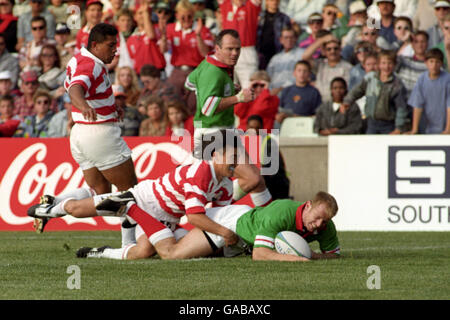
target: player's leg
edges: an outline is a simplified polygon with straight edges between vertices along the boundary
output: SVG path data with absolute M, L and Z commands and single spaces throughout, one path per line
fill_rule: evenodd
M 125 191 L 134 186 L 138 183 L 133 162 L 131 158 L 122 163 L 114 167 L 101 171 L 101 173 L 104 177 L 109 182 L 117 187 L 118 191 Z

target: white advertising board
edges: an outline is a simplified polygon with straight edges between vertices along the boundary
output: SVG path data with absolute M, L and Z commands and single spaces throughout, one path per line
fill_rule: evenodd
M 391 136 L 382 135 L 338 136 L 329 136 L 328 153 L 328 191 L 337 198 L 339 209 L 338 214 L 333 220 L 339 230 L 354 231 L 450 231 L 450 136 L 440 135 Z

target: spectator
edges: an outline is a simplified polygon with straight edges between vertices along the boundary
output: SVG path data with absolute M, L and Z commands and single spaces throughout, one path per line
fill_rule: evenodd
M 128 9 L 121 9 L 117 14 L 117 20 L 115 24 L 116 24 L 118 30 L 125 40 L 126 42 L 133 32 L 134 26 L 134 20 L 133 13 Z
M 67 3 L 63 3 L 63 0 L 50 0 L 51 4 L 47 7 L 48 11 L 54 16 L 55 20 L 55 24 L 61 23 L 65 23 L 67 19 L 67 7 L 68 9 Z
M 137 104 L 137 101 L 139 97 L 140 93 L 137 75 L 132 68 L 126 66 L 122 67 L 118 67 L 116 73 L 115 84 L 122 86 L 125 91 L 126 100 L 126 104 L 131 107 L 135 108 Z
M 292 71 L 295 65 L 302 57 L 304 50 L 296 46 L 296 34 L 294 30 L 290 28 L 284 28 L 281 34 L 280 41 L 283 47 L 283 50 L 272 57 L 267 67 L 267 72 L 272 80 L 270 84 L 270 89 L 275 89 L 274 94 L 278 94 L 284 88 L 295 83 L 295 79 Z
M 367 98 L 365 109 L 365 114 L 367 118 L 367 134 L 398 134 L 405 131 L 408 131 L 406 127 L 408 123 L 408 108 L 406 102 L 406 90 L 401 80 L 396 77 L 393 73 L 396 62 L 396 56 L 395 52 L 384 51 L 378 55 L 378 66 L 379 72 L 372 72 L 366 75 L 363 81 L 351 90 L 344 100 L 344 107 L 348 108 L 357 100 L 365 95 Z
M 281 94 L 280 105 L 281 108 L 276 116 L 276 120 L 280 125 L 284 119 L 289 116 L 310 116 L 315 115 L 316 110 L 320 105 L 322 101 L 320 93 L 317 89 L 310 84 L 311 66 L 307 61 L 301 61 L 297 62 L 294 68 L 294 76 L 296 80 L 295 84 L 284 89 Z
M 65 70 L 61 70 L 60 58 L 57 50 L 54 45 L 46 44 L 48 45 L 44 45 L 39 56 L 38 61 L 41 68 L 41 74 L 38 79 L 40 86 L 42 89 L 50 91 L 50 94 L 56 99 L 63 95 L 65 91 L 63 85 L 66 74 Z
M 122 8 L 124 3 L 124 0 L 109 0 L 110 4 L 109 8 L 105 9 L 102 14 L 102 22 L 114 25 L 116 24 L 118 16 L 118 14 Z
M 367 24 L 367 7 L 363 0 L 357 0 L 352 2 L 349 6 L 349 10 L 350 16 L 347 26 L 348 29 L 346 35 L 342 37 L 341 41 L 344 49 L 348 45 L 354 46 L 359 40 L 360 35 L 362 26 Z M 345 52 L 345 50 L 342 51 Z
M 222 18 L 222 29 L 233 29 L 238 31 L 241 43 L 241 50 L 239 59 L 234 69 L 235 73 L 235 82 L 238 82 L 242 88 L 248 88 L 251 75 L 258 70 L 258 56 L 255 48 L 257 39 L 258 18 L 261 10 L 261 0 L 218 0 L 219 5 Z
M 126 102 L 127 96 L 124 89 L 121 85 L 113 85 L 112 87 L 115 100 L 116 106 L 123 109 L 124 113 L 122 121 L 119 122 L 119 126 L 121 129 L 121 136 L 139 136 L 139 129 L 141 122 L 143 118 L 139 111 L 135 108 L 128 106 Z
M 351 68 L 350 73 L 350 78 L 348 87 L 350 90 L 357 84 L 362 81 L 365 74 L 366 73 L 363 67 L 363 63 L 365 59 L 369 53 L 376 52 L 372 45 L 368 42 L 362 42 L 358 43 L 355 48 L 355 54 L 359 63 Z
M 70 134 L 70 130 L 73 123 L 69 123 L 69 118 L 68 114 L 72 111 L 72 104 L 68 93 L 64 93 L 63 97 L 62 95 L 63 106 L 62 110 L 56 113 L 50 120 L 48 126 L 47 136 L 55 138 L 60 137 L 68 137 Z
M 412 57 L 414 54 L 412 46 L 412 37 L 413 29 L 412 20 L 407 17 L 402 16 L 395 18 L 394 27 L 394 33 L 396 37 L 396 41 L 392 45 L 391 49 L 397 50 L 397 55 L 402 56 L 408 57 Z
M 30 2 L 31 10 L 24 13 L 19 16 L 17 28 L 17 39 L 18 41 L 16 47 L 18 53 L 21 50 L 25 43 L 33 41 L 34 34 L 32 30 L 30 22 L 34 18 L 41 16 L 45 19 L 46 31 L 47 32 L 43 34 L 49 39 L 53 39 L 55 30 L 55 22 L 54 17 L 45 7 L 45 0 L 31 0 Z
M 254 93 L 255 100 L 244 103 L 239 103 L 235 105 L 234 112 L 239 118 L 239 129 L 246 130 L 247 120 L 250 115 L 257 114 L 262 118 L 265 125 L 263 128 L 269 131 L 273 128 L 275 117 L 277 113 L 280 100 L 276 95 L 272 95 L 269 90 L 270 82 L 270 78 L 267 72 L 261 69 L 253 74 L 250 79 L 251 87 Z
M 19 69 L 19 65 L 16 57 L 13 56 L 6 48 L 6 39 L 5 35 L 0 33 L 0 71 L 9 71 L 11 78 L 11 83 L 12 87 L 15 87 L 18 79 Z
M 139 130 L 139 136 L 163 136 L 166 134 L 167 124 L 164 114 L 165 113 L 164 102 L 161 98 L 157 97 L 152 97 L 147 100 L 146 110 L 148 118 L 142 121 Z
M 177 93 L 187 97 L 189 93 L 184 91 L 184 83 L 190 72 L 201 63 L 214 45 L 212 36 L 209 30 L 203 25 L 203 21 L 199 18 L 194 25 L 194 10 L 193 5 L 186 0 L 182 0 L 176 5 L 175 12 L 176 22 L 167 25 L 166 36 L 161 36 L 162 48 L 165 53 L 169 47 L 172 49 L 171 63 L 174 68 L 168 80 L 176 89 Z
M 408 102 L 413 108 L 413 118 L 411 134 L 421 133 L 432 134 L 450 134 L 450 76 L 448 72 L 441 70 L 443 63 L 443 55 L 441 51 L 437 49 L 431 49 L 427 51 L 425 61 L 428 71 L 423 73 L 419 78 L 413 90 L 410 98 Z M 424 131 L 419 131 L 419 125 L 424 114 L 425 126 Z
M 175 100 L 179 99 L 179 95 L 177 93 L 175 89 L 171 84 L 166 81 L 161 81 L 161 71 L 154 66 L 150 65 L 144 65 L 141 69 L 141 74 L 140 79 L 144 86 L 143 91 L 142 89 L 141 97 L 145 97 L 153 95 L 159 97 L 163 99 L 165 103 Z
M 381 16 L 380 25 L 379 36 L 384 38 L 388 43 L 392 44 L 396 39 L 394 32 L 394 22 L 395 18 L 394 15 L 395 5 L 394 0 L 376 0 L 376 4 L 379 10 Z
M 135 71 L 139 75 L 143 66 L 150 64 L 161 70 L 165 69 L 166 63 L 164 57 L 157 43 L 155 31 L 150 19 L 150 15 L 147 3 L 144 3 L 139 6 L 135 13 L 134 17 L 137 23 L 137 27 L 131 36 L 127 39 L 127 46 L 130 57 L 132 59 Z
M 32 17 L 30 25 L 31 25 L 32 39 L 31 41 L 25 43 L 22 47 L 19 53 L 19 65 L 22 70 L 39 69 L 39 63 L 38 59 L 43 46 L 47 44 L 55 44 L 56 42 L 52 39 L 48 39 L 46 35 L 46 27 L 47 29 L 46 21 L 43 17 L 37 16 L 39 17 Z
M 55 38 L 56 46 L 61 62 L 61 67 L 64 71 L 65 70 L 68 62 L 73 55 L 66 46 L 68 42 L 70 35 L 70 30 L 67 25 L 66 23 L 58 23 L 56 27 L 55 34 Z
M 427 30 L 431 28 L 439 22 L 435 15 L 434 6 L 436 0 L 431 1 L 429 0 L 418 0 L 417 9 L 415 14 L 413 18 L 413 23 L 416 30 Z
M 278 165 L 278 169 L 276 173 L 272 175 L 263 175 L 265 183 L 274 200 L 279 199 L 284 199 L 289 198 L 290 182 L 287 176 L 285 161 L 279 149 L 278 142 L 268 133 L 262 129 L 268 126 L 265 125 L 262 118 L 258 115 L 254 114 L 249 116 L 247 120 L 247 134 L 252 135 L 259 135 L 262 149 L 260 153 L 261 155 L 260 161 L 263 168 L 272 166 L 272 162 L 276 156 L 277 157 Z
M 12 89 L 12 82 L 11 80 L 12 76 L 10 71 L 6 70 L 7 71 L 0 71 L 0 96 L 9 95 L 13 96 L 13 97 L 17 96 L 19 92 L 17 92 L 17 89 L 15 93 Z
M 323 25 L 323 29 L 331 32 L 339 39 L 342 37 L 341 33 L 345 31 L 341 30 L 343 26 L 340 20 L 338 19 L 339 9 L 335 4 L 331 3 L 326 3 L 322 9 Z
M 167 123 L 166 136 L 184 136 L 188 134 L 192 137 L 194 134 L 193 116 L 190 116 L 187 109 L 184 104 L 180 101 L 171 102 L 167 105 L 166 122 Z
M 282 50 L 282 45 L 280 42 L 281 33 L 284 28 L 291 28 L 290 18 L 279 11 L 279 0 L 266 0 L 265 5 L 265 10 L 260 13 L 258 24 L 257 35 L 256 49 L 259 55 L 259 70 L 265 70 L 270 60 L 274 55 Z
M 396 76 L 401 79 L 407 91 L 407 97 L 409 97 L 420 75 L 427 70 L 425 62 L 425 54 L 427 50 L 428 46 L 428 34 L 424 31 L 417 31 L 413 37 L 412 44 L 414 55 L 411 57 L 407 57 L 399 56 L 398 61 L 396 67 Z
M 86 20 L 86 24 L 80 29 L 76 35 L 76 47 L 78 51 L 83 47 L 87 47 L 89 35 L 90 32 L 93 27 L 101 22 L 102 16 L 103 3 L 99 0 L 88 0 L 85 7 L 84 16 Z
M 323 17 L 319 14 L 317 13 L 313 13 L 308 19 L 308 33 L 304 33 L 300 38 L 300 42 L 299 47 L 305 49 L 312 45 L 317 39 L 317 36 L 320 30 L 322 30 L 323 26 Z M 320 48 L 316 48 L 318 49 L 314 52 L 313 57 L 315 59 L 320 58 L 321 54 Z
M 18 116 L 23 119 L 27 116 L 35 114 L 33 110 L 34 106 L 33 97 L 36 91 L 39 87 L 38 76 L 37 72 L 33 70 L 29 71 L 21 73 L 21 79 L 20 88 L 23 95 L 15 99 L 15 103 L 14 114 Z
M 47 134 L 49 122 L 54 114 L 54 112 L 50 109 L 52 98 L 48 92 L 43 90 L 37 90 L 33 97 L 33 104 L 34 114 L 30 116 L 26 116 L 20 124 L 15 132 L 14 136 L 19 137 L 47 137 Z
M 323 100 L 331 100 L 330 85 L 331 80 L 337 77 L 342 77 L 348 82 L 350 78 L 350 71 L 353 65 L 341 59 L 341 52 L 340 41 L 332 35 L 326 35 L 315 42 L 314 44 L 307 48 L 303 56 L 303 59 L 309 61 L 312 66 L 317 78 L 315 84 L 320 93 Z M 315 60 L 313 58 L 313 53 L 320 47 L 322 47 L 322 51 L 326 58 Z
M 347 84 L 343 78 L 336 78 L 332 80 L 330 87 L 331 89 L 332 101 L 325 101 L 317 110 L 314 125 L 314 131 L 323 136 L 326 136 L 334 134 L 360 134 L 362 127 L 362 122 L 361 113 L 359 108 L 354 102 L 349 108 L 345 108 L 342 104 L 347 93 Z
M 21 121 L 17 116 L 14 116 L 13 112 L 14 106 L 13 97 L 9 95 L 1 95 L 0 98 L 0 137 L 12 137 L 16 131 Z
M 194 16 L 194 20 L 199 17 L 203 19 L 204 20 L 204 24 L 210 31 L 213 35 L 217 35 L 220 31 L 218 22 L 216 17 L 216 13 L 212 10 L 206 7 L 206 1 L 204 0 L 189 0 L 189 2 L 193 4 L 194 9 L 195 13 Z
M 280 11 L 284 13 L 290 17 L 304 30 L 307 26 L 307 21 L 309 16 L 313 13 L 317 12 L 321 12 L 322 8 L 327 2 L 327 0 L 316 0 L 312 1 L 308 0 L 298 0 L 294 1 L 290 0 L 280 0 Z
M 434 12 L 437 19 L 437 23 L 433 26 L 427 30 L 429 37 L 429 47 L 435 47 L 444 40 L 444 24 L 445 18 L 450 12 L 450 4 L 448 1 L 438 0 L 434 4 Z
M 18 17 L 14 16 L 12 12 L 14 4 L 14 0 L 0 0 L 0 34 L 3 34 L 4 40 L 6 44 L 6 49 L 10 52 L 16 52 L 17 36 L 17 29 Z
M 447 70 L 448 70 L 449 66 L 448 61 L 450 57 L 450 14 L 444 18 L 443 26 L 444 34 L 444 40 L 436 45 L 434 48 L 437 48 L 441 50 L 441 51 L 444 55 L 444 65 Z

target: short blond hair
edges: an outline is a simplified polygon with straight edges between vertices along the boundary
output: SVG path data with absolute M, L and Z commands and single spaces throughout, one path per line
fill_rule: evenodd
M 194 6 L 187 0 L 180 0 L 175 7 L 175 12 L 183 11 L 187 11 L 194 12 Z
M 319 191 L 314 197 L 314 198 L 311 202 L 313 207 L 317 206 L 324 203 L 327 209 L 327 215 L 329 219 L 333 218 L 337 213 L 338 209 L 337 201 L 336 200 L 332 195 L 328 193 L 323 191 Z
M 257 80 L 261 80 L 265 81 L 270 82 L 270 77 L 268 73 L 264 70 L 258 70 L 251 75 L 250 80 L 251 81 Z

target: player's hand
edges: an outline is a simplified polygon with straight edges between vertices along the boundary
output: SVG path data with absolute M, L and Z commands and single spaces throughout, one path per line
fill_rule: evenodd
M 198 17 L 196 26 L 195 30 L 195 34 L 199 36 L 201 36 L 201 31 L 203 27 L 203 21 L 200 17 L 199 19 Z
M 118 116 L 119 121 L 123 121 L 124 117 L 124 111 L 122 107 L 117 107 L 116 105 L 116 109 Z
M 347 103 L 342 103 L 340 106 L 339 111 L 341 114 L 345 114 L 348 109 L 349 109 L 350 105 Z
M 222 235 L 225 241 L 225 246 L 227 246 L 227 247 L 235 244 L 238 242 L 239 238 L 234 232 L 229 229 L 227 229 L 227 232 L 223 235 Z
M 241 84 L 234 83 L 234 86 L 235 92 L 240 92 L 242 88 L 240 85 Z
M 95 121 L 97 120 L 97 116 L 96 111 L 92 108 L 88 106 L 81 110 L 83 117 L 89 121 Z
M 255 95 L 253 90 L 251 89 L 244 89 L 242 90 L 244 97 L 244 101 L 242 102 L 250 102 L 254 100 L 255 99 Z
M 401 134 L 401 131 L 398 129 L 396 129 L 394 130 L 388 134 L 392 135 L 396 135 Z

